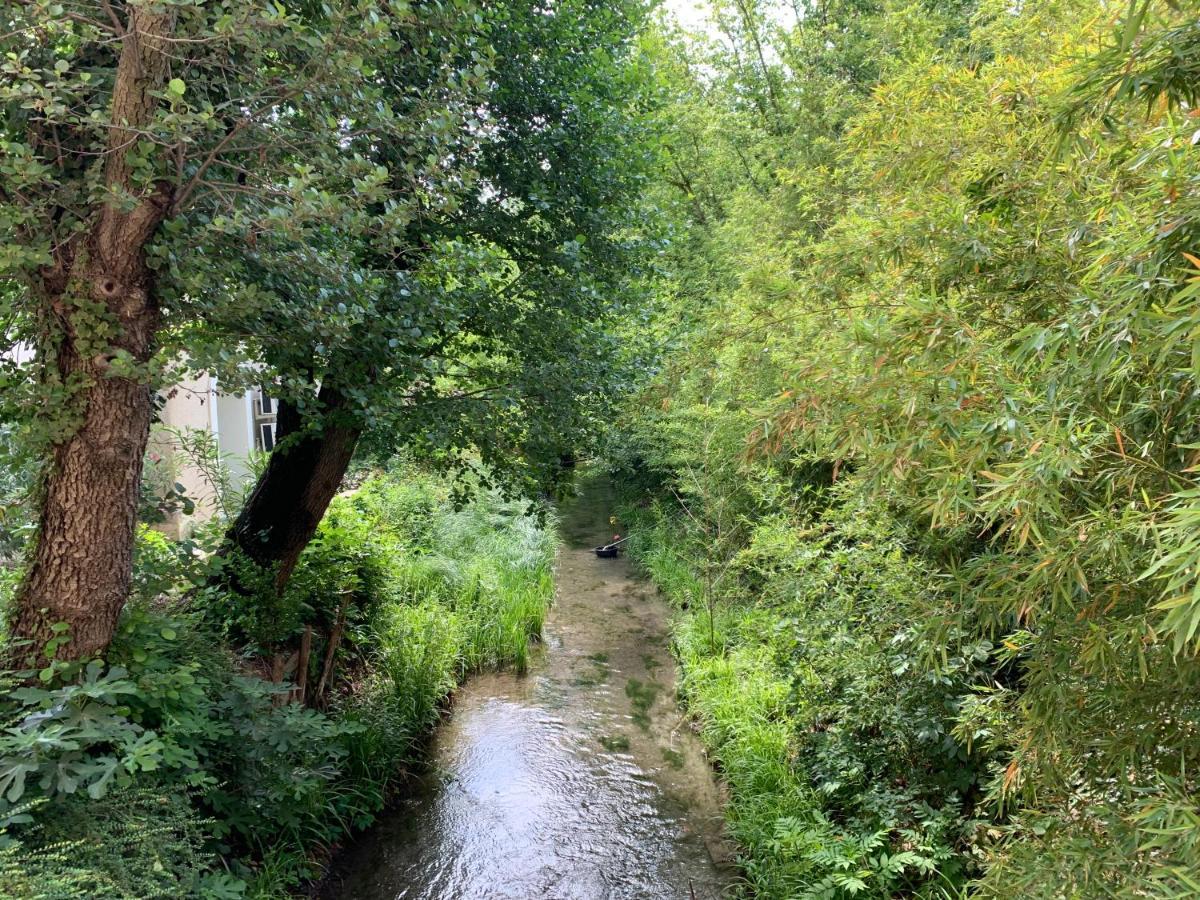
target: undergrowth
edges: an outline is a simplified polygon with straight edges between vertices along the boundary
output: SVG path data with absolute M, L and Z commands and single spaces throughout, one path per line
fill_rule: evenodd
M 179 545 L 150 530 L 140 534 L 134 594 L 109 655 L 78 672 L 49 670 L 32 685 L 7 675 L 0 752 L 0 896 L 16 898 L 281 897 L 318 873 L 324 856 L 346 835 L 371 823 L 406 768 L 412 766 L 449 693 L 474 668 L 524 664 L 552 596 L 553 531 L 486 490 L 456 509 L 446 482 L 408 466 L 369 478 L 357 491 L 336 499 L 282 597 L 232 595 L 207 586 L 213 560 L 201 553 L 204 537 Z M 302 703 L 295 670 L 274 682 L 270 670 L 307 633 L 310 646 Z
M 920 628 L 917 603 L 936 599 L 940 587 L 906 551 L 906 539 L 896 523 L 846 497 L 802 525 L 776 514 L 739 526 L 722 547 L 672 498 L 624 505 L 621 517 L 637 562 L 677 608 L 673 645 L 681 667 L 679 690 L 730 790 L 729 828 L 741 851 L 741 868 L 755 897 L 818 898 L 956 895 L 971 871 L 970 843 L 976 827 L 975 806 L 986 761 L 954 736 L 954 714 L 991 649 L 990 645 L 966 646 L 934 670 L 925 665 L 930 648 Z

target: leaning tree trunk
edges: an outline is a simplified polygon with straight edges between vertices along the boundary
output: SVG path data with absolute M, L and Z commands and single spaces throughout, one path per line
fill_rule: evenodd
M 302 552 L 314 535 L 348 468 L 361 434 L 361 428 L 341 422 L 347 399 L 335 389 L 323 385 L 317 396 L 322 412 L 322 425 L 318 428 L 305 428 L 295 407 L 281 402 L 277 427 L 277 448 L 230 531 L 230 544 L 263 568 L 274 569 L 274 589 L 281 591 L 289 579 Z
M 53 382 L 67 387 L 65 436 L 54 443 L 41 487 L 37 534 L 11 616 L 9 662 L 34 667 L 48 660 L 47 643 L 59 637 L 55 658 L 73 660 L 94 657 L 107 649 L 130 586 L 138 491 L 151 418 L 152 396 L 148 377 L 137 371 L 152 355 L 159 318 L 152 273 L 146 265 L 145 247 L 166 215 L 172 198 L 169 186 L 162 184 L 124 204 L 110 202 L 97 210 L 91 229 L 59 247 L 36 287 L 47 329 L 39 363 Z M 128 195 L 134 190 L 126 149 L 152 119 L 157 101 L 151 93 L 162 89 L 168 75 L 167 44 L 174 20 L 173 12 L 150 13 L 143 6 L 131 6 L 114 83 L 104 180 L 111 192 Z M 117 358 L 123 367 L 135 363 L 134 373 L 114 371 Z M 114 335 L 101 338 L 115 324 Z

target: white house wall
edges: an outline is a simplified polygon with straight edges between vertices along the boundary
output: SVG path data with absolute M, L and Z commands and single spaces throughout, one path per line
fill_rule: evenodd
M 196 506 L 191 517 L 173 513 L 159 528 L 175 538 L 183 537 L 197 525 L 212 518 L 218 511 L 217 491 L 207 475 L 192 462 L 170 432 L 176 430 L 195 430 L 209 432 L 216 438 L 218 450 L 236 488 L 247 484 L 252 476 L 248 458 L 255 446 L 254 392 L 220 394 L 214 377 L 205 375 L 183 380 L 163 393 L 164 401 L 159 414 L 159 424 L 152 430 L 150 452 L 159 479 L 154 488 L 162 494 L 177 481 Z
M 248 460 L 254 446 L 253 419 L 251 412 L 252 392 L 246 392 L 241 394 L 217 394 L 215 406 L 218 424 L 217 432 L 220 451 L 226 458 L 226 462 L 235 483 L 242 484 L 250 480 L 251 472 Z

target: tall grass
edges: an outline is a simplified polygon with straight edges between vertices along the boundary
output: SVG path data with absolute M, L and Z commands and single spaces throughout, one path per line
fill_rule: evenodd
M 738 635 L 768 635 L 775 623 L 766 620 L 752 604 L 723 604 L 713 608 L 704 602 L 705 583 L 697 571 L 701 561 L 672 519 L 629 507 L 620 515 L 631 534 L 631 552 L 636 562 L 674 606 L 673 649 L 680 663 L 677 691 L 700 729 L 700 737 L 719 768 L 731 794 L 727 814 L 730 834 L 742 850 L 739 861 L 750 884 L 763 897 L 799 896 L 805 887 L 805 872 L 794 872 L 776 838 L 777 822 L 809 812 L 815 804 L 790 763 L 796 749 L 792 736 L 795 725 L 788 711 L 789 681 L 779 671 L 769 648 L 755 638 L 743 645 Z
M 553 596 L 552 566 L 557 540 L 553 525 L 528 515 L 521 504 L 506 502 L 486 490 L 460 509 L 450 503 L 447 484 L 434 477 L 408 470 L 368 481 L 353 497 L 343 500 L 391 537 L 388 584 L 373 604 L 374 612 L 357 640 L 365 650 L 367 676 L 341 701 L 344 714 L 365 726 L 354 738 L 353 756 L 360 768 L 375 771 L 408 763 L 454 688 L 472 671 L 510 665 L 523 672 Z
M 971 857 L 962 849 L 975 832 L 971 806 L 983 761 L 951 739 L 952 715 L 975 676 L 973 657 L 945 665 L 935 678 L 922 665 L 924 650 L 913 635 L 911 608 L 938 588 L 905 551 L 903 535 L 886 517 L 849 502 L 821 514 L 818 529 L 765 516 L 749 524 L 743 540 L 731 547 L 715 547 L 703 532 L 690 533 L 694 520 L 665 504 L 631 505 L 621 511 L 635 558 L 676 607 L 672 645 L 680 663 L 679 690 L 729 788 L 728 827 L 741 848 L 740 863 L 755 898 L 842 900 L 902 896 L 956 896 L 971 871 Z

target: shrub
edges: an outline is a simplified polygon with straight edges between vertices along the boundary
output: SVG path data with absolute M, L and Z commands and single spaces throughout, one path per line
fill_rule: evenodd
M 350 497 L 335 497 L 315 534 L 298 561 L 284 591 L 277 591 L 273 573 L 250 561 L 233 556 L 224 563 L 232 570 L 232 580 L 240 586 L 237 592 L 215 593 L 204 603 L 213 618 L 236 641 L 255 654 L 264 654 L 297 637 L 306 625 L 329 630 L 341 611 L 348 612 L 352 624 L 371 618 L 374 605 L 386 603 L 397 589 L 396 577 L 397 558 L 404 551 L 386 525 L 363 513 Z
M 218 900 L 243 896 L 246 883 L 223 870 L 211 832 L 212 821 L 202 818 L 195 809 L 193 792 L 179 792 L 168 785 L 150 783 L 138 787 L 113 790 L 98 800 L 75 796 L 57 805 L 52 816 L 38 816 L 37 823 L 12 829 L 0 842 L 0 895 L 18 900 L 41 898 L 97 897 L 145 900 L 195 896 Z
M 169 539 L 166 535 L 142 525 L 137 528 L 135 544 L 131 600 L 148 602 L 162 596 L 175 593 L 200 583 L 204 572 L 200 544 L 194 539 L 176 541 Z
M 139 532 L 134 599 L 127 605 L 108 656 L 81 669 L 51 667 L 36 684 L 20 684 L 9 674 L 0 708 L 0 825 L 10 829 L 0 841 L 0 893 L 15 897 L 279 896 L 316 872 L 313 854 L 374 820 L 400 772 L 418 761 L 422 738 L 436 722 L 448 695 L 467 671 L 484 665 L 522 664 L 552 595 L 553 535 L 520 509 L 485 491 L 460 510 L 449 505 L 449 485 L 416 470 L 368 478 L 356 492 L 336 499 L 282 596 L 228 595 L 202 583 L 210 567 L 193 542 L 175 543 L 152 531 Z M 290 701 L 291 685 L 265 681 L 259 651 L 291 648 L 306 626 L 314 631 L 308 699 L 325 710 Z M 332 677 L 323 695 L 311 688 L 323 674 Z M 337 626 L 340 642 L 328 653 Z
M 972 810 L 987 763 L 955 734 L 956 711 L 991 657 L 989 643 L 965 644 L 933 670 L 925 663 L 934 647 L 914 617 L 940 590 L 911 555 L 905 533 L 897 523 L 862 504 L 850 483 L 823 497 L 832 505 L 791 522 L 777 513 L 744 525 L 714 578 L 711 544 L 696 537 L 697 521 L 659 506 L 625 508 L 622 517 L 633 534 L 635 556 L 681 610 L 674 634 L 682 671 L 679 688 L 731 790 L 730 831 L 742 846 L 744 870 L 758 895 L 766 897 L 888 897 L 911 892 L 933 880 L 946 885 L 961 883 L 972 864 L 961 852 L 973 838 Z

